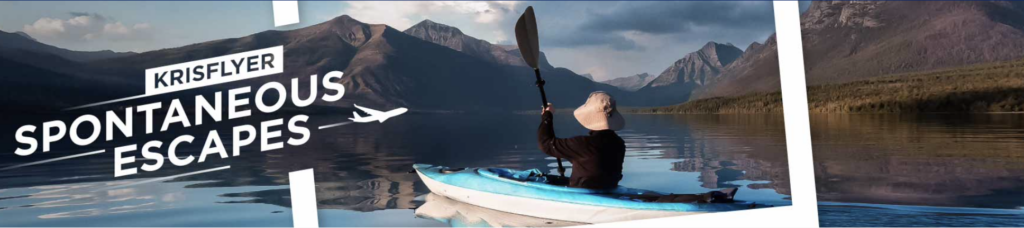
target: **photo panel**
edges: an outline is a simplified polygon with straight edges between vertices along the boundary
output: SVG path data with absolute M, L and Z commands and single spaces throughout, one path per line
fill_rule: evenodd
M 889 227 L 894 226 L 932 226 L 1012 227 L 1024 225 L 1024 156 L 1024 50 L 1023 3 L 1010 1 L 814 1 L 801 4 L 801 22 L 816 185 L 821 226 Z

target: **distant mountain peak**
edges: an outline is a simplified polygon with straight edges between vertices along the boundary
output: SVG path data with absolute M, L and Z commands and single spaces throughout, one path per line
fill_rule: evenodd
M 19 35 L 20 35 L 24 37 L 34 41 L 39 41 L 37 40 L 26 33 L 25 33 L 21 31 L 17 31 L 13 33 Z
M 411 27 L 422 27 L 426 26 L 430 27 L 433 26 L 450 28 L 454 28 L 455 27 L 451 26 L 445 24 L 439 23 L 429 19 L 424 19 L 424 20 Z
M 758 42 L 753 42 L 743 51 L 748 51 L 756 49 L 764 45 Z
M 347 15 L 341 15 L 330 20 L 310 27 L 321 27 L 313 30 L 336 30 L 340 29 L 345 30 L 356 27 L 370 26 L 371 25 L 353 18 Z
M 614 86 L 627 91 L 636 91 L 645 86 L 649 83 L 654 79 L 650 74 L 646 73 L 642 73 L 634 75 L 623 77 L 616 78 L 609 80 L 601 81 L 601 83 Z
M 406 34 L 436 44 L 488 61 L 505 65 L 526 66 L 526 62 L 522 59 L 518 49 L 515 45 L 498 45 L 482 40 L 476 38 L 466 34 L 456 27 L 443 24 L 428 19 L 420 22 L 402 32 Z M 555 69 L 547 61 L 542 51 L 540 62 L 540 68 L 545 69 Z
M 645 72 L 646 73 L 637 74 L 636 76 L 640 78 L 645 79 L 651 76 L 649 75 L 651 74 L 649 74 Z
M 637 91 L 644 94 L 644 96 L 657 97 L 658 99 L 649 100 L 652 104 L 663 105 L 683 102 L 689 99 L 693 91 L 714 82 L 720 76 L 727 66 L 735 61 L 743 55 L 743 51 L 731 44 L 723 44 L 715 42 L 708 42 L 698 50 L 690 53 L 675 62 L 655 78 Z
M 362 22 L 355 19 L 348 15 L 341 15 L 336 17 L 329 21 L 336 22 L 355 22 L 362 23 Z
M 103 59 L 126 56 L 136 54 L 132 52 L 114 52 L 109 50 L 95 51 L 75 51 L 57 47 L 40 42 L 27 34 L 23 32 L 13 32 L 11 33 L 0 31 L 0 52 L 4 49 L 13 50 L 22 50 L 37 53 L 41 53 L 55 55 L 61 58 L 78 62 L 85 62 Z
M 720 46 L 723 46 L 734 47 L 736 46 L 731 43 L 720 43 L 712 41 L 708 41 L 704 46 L 704 48 L 716 48 Z
M 583 73 L 585 74 L 580 74 L 580 76 L 581 76 L 588 79 L 592 81 L 594 81 L 594 79 L 592 75 L 593 74 L 587 73 Z
M 428 19 L 426 19 L 412 26 L 405 31 L 416 30 L 422 30 L 429 31 L 436 34 L 447 34 L 451 36 L 460 35 L 465 35 L 461 30 L 455 27 L 440 23 L 438 23 Z
M 721 66 L 725 66 L 731 63 L 737 59 L 742 54 L 742 50 L 739 49 L 730 43 L 723 44 L 711 41 L 704 45 L 701 49 L 694 53 L 710 61 L 715 62 Z

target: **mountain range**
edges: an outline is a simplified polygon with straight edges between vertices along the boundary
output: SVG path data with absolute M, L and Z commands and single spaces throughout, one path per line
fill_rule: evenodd
M 91 63 L 99 60 L 131 56 L 137 53 L 105 51 L 75 51 L 44 44 L 22 32 L 11 33 L 0 31 L 0 69 L 3 69 L 3 83 L 0 83 L 0 102 L 2 109 L 14 109 L 22 111 L 47 110 L 130 96 L 118 88 L 126 88 L 132 86 L 125 78 L 113 77 L 109 74 L 113 69 L 105 69 Z
M 383 108 L 402 106 L 415 110 L 447 110 L 470 111 L 535 109 L 541 105 L 532 69 L 524 66 L 518 56 L 518 50 L 504 46 L 494 45 L 463 34 L 457 29 L 429 21 L 425 21 L 403 32 L 382 24 L 366 24 L 347 16 L 340 16 L 331 20 L 308 27 L 287 31 L 270 30 L 243 37 L 218 40 L 118 57 L 99 59 L 81 62 L 34 50 L 0 50 L 0 56 L 14 63 L 32 66 L 37 70 L 47 72 L 48 78 L 84 78 L 84 82 L 72 86 L 83 88 L 98 88 L 116 97 L 92 97 L 90 93 L 78 94 L 75 100 L 89 100 L 95 102 L 142 93 L 142 72 L 148 68 L 280 45 L 284 45 L 286 73 L 245 80 L 246 85 L 257 85 L 271 80 L 288 84 L 291 78 L 307 79 L 309 75 L 324 74 L 330 71 L 342 71 L 346 73 L 341 82 L 346 88 L 345 96 L 340 102 L 314 104 L 327 107 L 351 107 L 352 103 Z M 548 85 L 547 95 L 550 101 L 562 104 L 578 104 L 583 102 L 591 91 L 602 90 L 617 96 L 627 96 L 626 92 L 615 87 L 594 82 L 564 68 L 551 67 L 546 61 L 541 71 Z M 43 93 L 4 98 L 11 104 L 13 100 L 58 101 L 71 94 L 47 94 Z M 205 93 L 239 86 L 238 82 L 182 92 L 174 96 Z M 26 77 L 36 85 L 47 85 L 65 80 Z M 17 34 L 16 37 L 2 37 L 4 42 L 16 38 L 21 42 L 36 42 Z M 41 102 L 62 108 L 80 104 Z M 12 85 L 2 86 L 11 91 L 26 90 Z M 38 56 L 31 58 L 21 58 L 25 55 Z M 106 81 L 114 81 L 119 83 L 109 85 Z
M 0 43 L 0 49 L 17 50 L 24 50 L 34 52 L 52 54 L 72 61 L 85 62 L 104 59 L 122 57 L 133 55 L 137 53 L 131 52 L 114 52 L 109 50 L 95 51 L 74 51 L 45 44 L 40 42 L 23 32 L 17 32 L 11 33 L 0 31 L 0 40 L 5 41 Z
M 952 69 L 985 63 L 1003 62 L 1024 59 L 1024 3 L 1009 1 L 939 1 L 917 2 L 885 1 L 814 1 L 801 17 L 805 69 L 808 86 L 859 83 L 870 83 L 869 78 L 908 73 Z M 763 44 L 755 43 L 746 48 L 742 55 L 734 61 L 728 62 L 730 54 L 721 54 L 735 52 L 729 45 L 709 44 L 696 53 L 691 53 L 661 74 L 655 81 L 637 91 L 638 96 L 648 97 L 655 102 L 660 99 L 678 100 L 684 98 L 689 101 L 715 97 L 726 97 L 755 102 L 766 102 L 778 96 L 767 92 L 779 91 L 779 76 L 767 77 L 763 74 L 778 75 L 778 57 L 775 36 L 771 35 Z M 955 96 L 955 94 L 927 94 L 921 93 L 910 97 L 929 96 Z M 811 99 L 832 101 L 838 99 L 831 93 L 832 98 L 820 97 Z M 716 106 L 726 101 L 716 100 L 704 106 Z M 761 97 L 738 96 L 753 93 L 766 94 Z M 1009 94 L 988 94 L 992 97 L 1005 97 Z M 965 79 L 964 83 L 978 84 L 988 82 L 975 82 Z M 855 97 L 845 97 L 841 100 L 859 100 Z M 689 94 L 677 93 L 689 90 Z M 964 101 L 973 100 L 965 96 Z M 907 93 L 906 88 L 898 88 Z
M 143 69 L 283 44 L 288 56 L 286 73 L 260 78 L 253 81 L 278 81 L 336 70 L 345 71 L 346 98 L 336 104 L 317 104 L 325 106 L 346 106 L 352 103 L 385 106 L 407 106 L 422 110 L 519 110 L 536 108 L 539 98 L 533 84 L 532 69 L 525 67 L 515 46 L 492 44 L 465 34 L 457 28 L 427 20 L 401 32 L 385 25 L 365 24 L 345 15 L 316 25 L 289 31 L 266 31 L 243 37 L 218 40 L 142 53 L 90 52 L 73 51 L 41 43 L 23 33 L 0 32 L 0 64 L 21 69 L 13 72 L 46 76 L 11 76 L 0 87 L 13 96 L 3 98 L 5 103 L 31 100 L 43 105 L 66 106 L 82 102 L 140 94 Z M 907 2 L 815 1 L 801 17 L 808 85 L 845 83 L 878 76 L 949 68 L 982 63 L 1024 59 L 1024 3 L 1005 1 Z M 754 43 L 742 50 L 733 45 L 711 42 L 693 53 L 680 53 L 681 58 L 655 77 L 638 75 L 598 83 L 570 70 L 553 66 L 544 59 L 540 69 L 548 84 L 549 99 L 559 104 L 581 103 L 592 90 L 604 90 L 616 95 L 623 106 L 661 106 L 714 97 L 733 97 L 753 93 L 779 91 L 777 46 L 773 34 L 762 43 Z M 102 93 L 75 94 L 69 91 L 101 87 Z M 40 88 L 54 92 L 9 92 Z
M 270 30 L 242 37 L 217 40 L 141 53 L 83 52 L 62 49 L 41 43 L 24 34 L 0 33 L 0 57 L 6 65 L 30 67 L 23 71 L 50 76 L 21 78 L 0 86 L 11 92 L 43 87 L 66 88 L 54 93 L 12 93 L 1 102 L 13 104 L 43 104 L 61 108 L 141 94 L 144 69 L 280 45 L 286 50 L 285 73 L 246 80 L 247 86 L 272 81 L 288 83 L 291 78 L 299 77 L 303 84 L 308 76 L 338 70 L 346 73 L 341 82 L 346 88 L 345 98 L 338 102 L 313 104 L 323 107 L 349 107 L 355 103 L 377 107 L 408 107 L 415 110 L 461 111 L 524 110 L 537 108 L 540 99 L 535 87 L 532 69 L 526 66 L 516 46 L 494 44 L 467 35 L 457 28 L 426 19 L 402 32 L 383 24 L 368 24 L 345 15 L 314 25 L 289 31 Z M 552 66 L 542 52 L 540 68 L 547 85 L 547 96 L 552 103 L 571 105 L 582 103 L 590 92 L 601 90 L 615 95 L 623 106 L 665 106 L 711 96 L 734 96 L 752 92 L 751 88 L 761 91 L 778 90 L 777 58 L 772 36 L 764 45 L 755 43 L 743 51 L 730 44 L 710 42 L 699 50 L 686 54 L 656 77 L 645 73 L 598 83 L 587 74 L 581 75 L 567 69 Z M 206 93 L 237 87 L 238 82 L 180 92 L 176 96 Z M 102 93 L 77 94 L 71 91 L 87 91 L 91 88 L 102 88 Z M 760 83 L 764 86 L 747 86 L 746 83 Z
M 511 45 L 496 45 L 467 35 L 457 28 L 432 21 L 428 19 L 421 22 L 403 31 L 405 33 L 412 36 L 465 53 L 471 56 L 487 61 L 504 65 L 521 66 L 528 66 L 523 59 L 517 46 Z M 555 69 L 548 61 L 545 54 L 541 52 L 539 60 L 540 69 L 549 70 Z
M 773 34 L 766 39 L 763 44 L 755 42 L 748 46 L 740 57 L 726 66 L 722 74 L 714 78 L 710 83 L 694 91 L 695 97 L 690 100 L 717 97 L 733 97 L 746 94 L 781 91 L 778 54 L 778 49 L 775 35 Z
M 641 106 L 661 106 L 677 104 L 682 102 L 713 97 L 729 97 L 758 92 L 771 92 L 780 90 L 777 51 L 774 34 L 762 44 L 754 42 L 745 50 L 741 50 L 733 45 L 710 42 L 697 51 L 686 55 L 677 61 L 651 81 L 636 91 L 635 97 L 642 97 L 643 101 L 636 101 Z
M 618 88 L 629 91 L 635 91 L 645 86 L 655 79 L 655 77 L 653 77 L 647 73 L 643 73 L 634 75 L 631 76 L 621 77 L 609 80 L 601 81 L 602 83 L 618 87 Z

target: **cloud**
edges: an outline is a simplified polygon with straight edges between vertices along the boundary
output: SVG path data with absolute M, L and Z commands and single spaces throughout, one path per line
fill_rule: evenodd
M 103 39 L 114 41 L 120 41 L 141 40 L 151 38 L 151 25 L 147 23 L 126 24 L 120 21 L 115 21 L 109 17 L 95 13 L 77 12 L 69 12 L 70 18 L 64 19 L 45 17 L 38 19 L 34 23 L 23 26 L 22 31 L 37 39 L 47 42 L 60 43 L 89 42 Z
M 514 13 L 514 8 L 517 2 L 513 1 L 476 2 L 474 1 L 442 1 L 440 2 L 434 2 L 435 6 L 439 6 L 434 10 L 452 10 L 459 13 L 476 15 L 475 21 L 479 23 L 492 23 L 500 20 L 510 13 Z
M 24 25 L 23 31 L 30 35 L 35 37 L 52 36 L 65 32 L 64 21 L 58 19 L 48 18 L 41 18 L 33 23 L 32 25 Z
M 487 2 L 461 1 L 435 1 L 431 2 L 423 1 L 402 2 L 396 1 L 353 1 L 347 2 L 348 6 L 341 12 L 366 23 L 385 24 L 400 30 L 404 30 L 424 19 L 434 17 L 442 17 L 465 16 L 470 17 L 477 23 L 493 23 L 501 21 L 508 15 L 516 13 L 514 8 L 518 2 L 503 1 Z
M 595 33 L 583 32 L 572 32 L 567 34 L 555 35 L 550 39 L 550 44 L 555 47 L 571 48 L 587 46 L 606 46 L 612 49 L 622 51 L 643 51 L 643 48 L 635 40 L 628 38 L 624 32 Z
M 637 37 L 662 37 L 670 39 L 705 37 L 710 33 L 734 33 L 741 32 L 761 34 L 767 31 L 774 32 L 774 18 L 771 2 L 625 2 L 604 9 L 588 10 L 581 18 L 578 24 L 560 33 L 556 32 L 550 38 L 553 44 L 565 47 L 573 47 L 595 45 L 604 45 L 616 50 L 643 50 L 645 42 L 638 42 Z
M 88 18 L 94 18 L 102 21 L 106 21 L 107 17 L 96 13 L 80 12 L 69 12 L 70 15 L 75 18 L 81 17 Z
M 593 19 L 585 22 L 581 25 L 581 29 L 595 31 L 635 31 L 654 34 L 660 34 L 690 32 L 699 27 L 712 27 L 728 29 L 747 29 L 763 27 L 772 27 L 774 17 L 771 2 L 660 2 L 656 3 L 647 3 L 625 4 L 609 12 L 591 12 Z

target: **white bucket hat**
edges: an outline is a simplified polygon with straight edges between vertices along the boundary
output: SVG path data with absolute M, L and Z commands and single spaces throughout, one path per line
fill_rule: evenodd
M 584 104 L 574 111 L 574 115 L 581 125 L 588 129 L 597 131 L 600 130 L 620 130 L 624 127 L 625 123 L 624 119 L 621 114 L 617 111 L 615 100 L 608 94 L 602 91 L 592 92 Z

